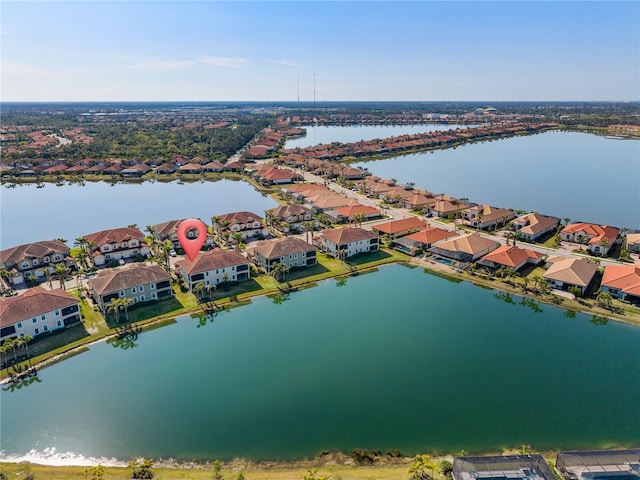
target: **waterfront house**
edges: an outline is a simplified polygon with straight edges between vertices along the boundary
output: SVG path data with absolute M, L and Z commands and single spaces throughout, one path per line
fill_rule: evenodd
M 326 253 L 335 257 L 340 257 L 339 252 L 346 251 L 345 257 L 350 257 L 357 254 L 377 251 L 379 248 L 379 240 L 377 234 L 360 228 L 343 228 L 339 229 L 326 229 L 321 232 L 314 239 L 317 245 Z
M 374 207 L 357 204 L 351 206 L 341 207 L 326 213 L 340 223 L 350 222 L 354 222 L 356 215 L 362 215 L 365 221 L 381 217 L 381 211 Z
M 244 169 L 244 163 L 243 163 L 239 161 L 233 161 L 224 165 L 223 170 L 223 171 L 228 172 L 241 173 Z
M 453 480 L 490 480 L 500 478 L 506 480 L 556 480 L 555 476 L 544 458 L 539 454 L 528 454 L 524 455 L 510 455 L 467 457 L 454 457 L 452 474 Z
M 217 161 L 214 160 L 205 164 L 202 168 L 204 172 L 211 173 L 219 173 L 223 171 L 224 166 L 221 162 Z
M 579 288 L 583 295 L 597 272 L 598 265 L 582 258 L 570 258 L 558 256 L 554 256 L 547 259 L 548 270 L 542 275 L 549 283 L 554 288 L 561 290 L 567 290 L 573 286 Z
M 205 252 L 199 252 L 193 261 L 186 259 L 178 261 L 175 265 L 176 271 L 182 278 L 191 291 L 195 285 L 201 282 L 206 286 L 216 286 L 224 282 L 232 282 L 246 280 L 250 278 L 249 262 L 244 256 L 234 251 L 229 251 L 218 248 Z
M 636 265 L 608 265 L 604 267 L 604 272 L 601 284 L 602 290 L 610 293 L 612 297 L 623 299 L 635 304 L 640 303 L 640 267 Z
M 555 230 L 558 226 L 560 222 L 559 218 L 542 215 L 537 213 L 530 213 L 516 218 L 512 222 L 512 224 L 522 240 L 531 242 L 536 240 L 547 233 Z
M 77 266 L 75 261 L 70 255 L 69 247 L 61 241 L 57 240 L 42 241 L 21 245 L 0 251 L 0 268 L 5 269 L 12 274 L 12 284 L 20 284 L 24 282 L 26 277 L 31 276 L 41 277 L 45 274 L 39 270 L 42 268 L 48 268 L 52 273 L 54 264 L 63 263 L 71 270 L 76 270 Z
M 483 237 L 476 233 L 472 233 L 456 237 L 450 240 L 444 241 L 430 248 L 429 251 L 437 255 L 464 262 L 473 262 L 485 255 L 498 248 L 500 244 L 493 240 Z
M 259 236 L 265 236 L 269 234 L 268 228 L 263 223 L 263 218 L 251 212 L 241 211 L 221 215 L 213 218 L 213 228 L 217 235 L 222 237 L 226 237 L 229 241 L 233 241 L 233 233 L 240 232 L 244 240 Z
M 560 231 L 562 240 L 575 243 L 588 245 L 587 249 L 592 253 L 605 256 L 617 240 L 620 233 L 619 229 L 608 226 L 581 222 L 568 225 Z
M 428 226 L 420 231 L 395 240 L 392 242 L 391 247 L 408 254 L 413 255 L 419 254 L 438 243 L 457 236 L 457 232 L 436 227 Z
M 185 219 L 178 219 L 153 225 L 154 236 L 162 242 L 169 240 L 172 242 L 174 248 L 181 248 L 181 246 L 177 234 L 178 225 Z M 186 231 L 187 238 L 192 239 L 197 238 L 197 229 L 192 228 Z M 213 240 L 207 236 L 205 243 L 207 245 L 213 245 Z
M 186 164 L 179 167 L 178 170 L 181 174 L 199 174 L 202 170 L 202 166 L 198 163 L 191 162 Z
M 176 172 L 176 166 L 172 163 L 165 163 L 167 164 L 160 165 L 156 170 L 156 174 L 163 174 L 161 175 L 168 174 L 172 174 Z
M 270 209 L 265 211 L 266 215 L 267 223 L 283 233 L 287 233 L 291 231 L 300 231 L 304 230 L 302 223 L 308 221 L 312 221 L 313 219 L 311 210 L 305 207 L 298 205 L 285 205 Z
M 434 197 L 435 203 L 426 205 L 427 212 L 426 213 L 435 215 L 441 218 L 454 217 L 468 207 L 468 204 L 448 195 L 441 195 Z
M 505 225 L 510 220 L 514 218 L 515 214 L 513 210 L 499 208 L 486 205 L 476 205 L 463 210 L 463 223 L 475 228 L 483 230 L 491 228 L 497 228 Z
M 510 245 L 503 245 L 484 256 L 481 260 L 477 261 L 478 265 L 488 268 L 492 270 L 503 268 L 510 267 L 517 271 L 527 265 L 537 265 L 544 259 L 544 254 L 532 250 Z
M 38 287 L 29 289 L 21 295 L 12 297 L 0 297 L 0 342 L 7 338 L 14 338 L 22 335 L 34 337 L 41 334 L 57 330 L 81 321 L 79 299 L 61 289 L 46 290 Z
M 173 295 L 171 288 L 170 275 L 158 265 L 149 265 L 141 263 L 132 263 L 117 269 L 106 269 L 99 272 L 97 276 L 88 281 L 89 292 L 104 315 L 107 305 L 114 299 L 128 298 L 132 300 L 132 304 L 153 301 Z
M 627 248 L 629 252 L 640 253 L 640 233 L 628 233 L 626 236 Z
M 567 480 L 616 479 L 638 480 L 640 476 L 640 448 L 633 449 L 611 450 L 567 451 L 561 451 L 557 454 L 555 466 L 562 479 Z
M 144 235 L 138 228 L 132 227 L 123 227 L 97 232 L 84 236 L 89 243 L 95 244 L 92 256 L 92 260 L 97 267 L 103 265 L 109 260 L 115 260 L 131 258 L 138 256 L 146 256 L 150 253 L 148 245 L 144 241 Z
M 126 168 L 125 168 L 120 171 L 120 175 L 125 178 L 138 178 L 151 171 L 151 168 L 147 165 L 143 163 L 138 163 Z
M 267 273 L 270 273 L 277 262 L 285 265 L 290 268 L 310 266 L 317 263 L 316 254 L 316 247 L 298 238 L 292 237 L 285 237 L 276 239 L 260 241 L 254 246 L 247 249 L 247 256 L 250 261 Z
M 423 230 L 427 226 L 424 222 L 415 216 L 411 216 L 407 218 L 391 221 L 379 224 L 372 227 L 372 231 L 381 236 L 386 235 L 393 239 Z

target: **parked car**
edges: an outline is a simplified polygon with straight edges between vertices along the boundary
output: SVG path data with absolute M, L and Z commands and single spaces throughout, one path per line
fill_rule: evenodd
M 177 256 L 177 254 L 175 250 L 173 249 L 172 248 L 169 252 L 170 256 L 175 257 Z

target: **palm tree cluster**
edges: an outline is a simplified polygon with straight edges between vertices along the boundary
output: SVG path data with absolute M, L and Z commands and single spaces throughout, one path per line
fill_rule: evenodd
M 171 273 L 169 258 L 170 258 L 170 253 L 173 248 L 173 243 L 169 240 L 160 240 L 157 236 L 153 226 L 147 226 L 146 229 L 149 235 L 145 237 L 145 241 L 149 246 L 150 253 L 148 258 L 152 261 L 156 263 L 168 273 Z
M 114 313 L 116 323 L 120 323 L 120 311 L 124 309 L 126 321 L 129 322 L 128 311 L 128 306 L 134 301 L 130 298 L 126 297 L 124 298 L 115 298 L 110 301 L 106 306 L 106 312 Z
M 416 456 L 413 461 L 409 468 L 409 472 L 412 480 L 419 480 L 434 479 L 435 471 L 438 466 L 438 464 L 428 455 L 425 454 Z M 431 471 L 431 476 L 426 472 Z
M 18 361 L 17 352 L 24 347 L 27 359 L 30 359 L 29 343 L 32 339 L 32 337 L 28 335 L 22 335 L 15 338 L 7 338 L 0 347 L 0 365 L 6 366 L 8 363 L 7 355 L 10 350 L 13 354 L 13 362 L 15 365 Z

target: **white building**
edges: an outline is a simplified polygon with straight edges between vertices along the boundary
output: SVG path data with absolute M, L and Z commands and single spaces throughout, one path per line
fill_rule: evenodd
M 249 261 L 242 255 L 236 252 L 220 249 L 219 248 L 205 252 L 200 252 L 193 261 L 186 259 L 176 262 L 176 269 L 178 273 L 189 287 L 191 289 L 197 284 L 201 282 L 206 286 L 212 285 L 216 286 L 221 283 L 246 280 L 250 278 Z
M 327 229 L 322 231 L 317 237 L 317 242 L 323 251 L 335 257 L 339 257 L 338 251 L 346 251 L 346 257 L 350 257 L 359 253 L 365 253 L 379 250 L 379 240 L 377 234 L 360 228 L 343 228 L 341 229 Z

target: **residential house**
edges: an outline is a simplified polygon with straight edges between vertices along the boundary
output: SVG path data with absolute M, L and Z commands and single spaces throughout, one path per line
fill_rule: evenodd
M 302 199 L 313 194 L 321 191 L 326 192 L 330 191 L 324 186 L 313 183 L 306 183 L 302 184 L 295 185 L 283 187 L 282 186 L 281 190 L 284 196 L 288 197 L 292 197 L 296 199 Z
M 153 301 L 174 295 L 171 289 L 171 277 L 165 270 L 158 265 L 149 265 L 141 263 L 134 263 L 115 269 L 106 269 L 99 272 L 97 276 L 88 281 L 89 290 L 96 304 L 105 315 L 106 307 L 113 299 L 128 298 L 132 300 L 132 304 Z
M 361 215 L 364 217 L 364 221 L 372 220 L 381 216 L 380 210 L 374 207 L 357 204 L 353 204 L 355 205 L 338 208 L 331 212 L 327 212 L 329 216 L 334 217 L 337 222 L 342 223 L 350 223 L 355 221 L 356 215 Z
M 259 182 L 264 185 L 273 185 L 293 183 L 297 181 L 302 181 L 303 177 L 299 174 L 288 168 L 278 168 L 267 166 L 258 169 L 253 173 L 253 177 Z
M 430 248 L 429 251 L 434 254 L 464 262 L 473 262 L 499 247 L 500 243 L 487 238 L 483 237 L 476 233 L 461 235 L 450 240 L 444 241 Z
M 39 270 L 42 268 L 48 268 L 53 272 L 53 265 L 63 263 L 72 270 L 78 269 L 75 261 L 70 255 L 69 247 L 64 243 L 58 240 L 53 240 L 49 241 L 41 241 L 10 248 L 0 252 L 0 268 L 5 269 L 12 274 L 12 282 L 19 285 L 25 281 L 25 277 L 33 275 L 39 277 L 45 275 Z
M 528 213 L 530 214 L 523 215 L 513 220 L 512 224 L 520 236 L 522 240 L 531 242 L 536 240 L 547 233 L 555 230 L 558 226 L 560 222 L 559 218 L 542 215 L 537 213 Z
M 420 231 L 395 240 L 391 243 L 391 247 L 414 256 L 424 251 L 438 243 L 457 236 L 457 232 L 434 227 L 428 226 Z
M 120 171 L 120 176 L 127 178 L 138 178 L 151 171 L 151 168 L 147 165 L 143 163 L 139 163 L 126 168 L 125 168 Z
M 228 213 L 214 218 L 213 229 L 220 236 L 226 236 L 229 241 L 233 241 L 233 233 L 237 232 L 241 233 L 244 240 L 259 236 L 265 236 L 269 234 L 269 230 L 263 223 L 263 218 L 251 212 L 242 211 L 240 212 Z
M 424 222 L 415 216 L 411 216 L 407 218 L 391 221 L 376 225 L 372 227 L 372 231 L 380 235 L 386 235 L 393 239 L 423 230 L 427 226 Z
M 629 252 L 640 253 L 640 233 L 627 233 L 626 237 L 627 247 L 627 248 Z
M 167 163 L 160 166 L 156 169 L 156 174 L 171 174 L 175 173 L 177 169 L 175 165 L 171 163 Z
M 476 263 L 481 266 L 494 270 L 497 269 L 510 267 L 517 271 L 527 265 L 536 265 L 540 263 L 544 257 L 544 254 L 532 250 L 510 245 L 503 245 L 489 253 Z
M 34 337 L 40 334 L 51 332 L 81 321 L 79 299 L 61 289 L 46 290 L 38 287 L 29 289 L 21 295 L 12 297 L 0 297 L 0 342 L 7 338 L 13 338 L 24 335 Z
M 216 286 L 224 282 L 232 282 L 246 280 L 250 278 L 250 270 L 248 260 L 242 255 L 234 251 L 230 251 L 217 248 L 206 252 L 200 252 L 193 261 L 186 259 L 176 262 L 176 270 L 191 290 L 196 285 L 201 282 L 206 286 Z
M 318 194 L 307 198 L 308 205 L 315 213 L 322 213 L 339 208 L 356 205 L 358 204 L 357 200 L 339 195 L 330 191 L 329 193 Z
M 285 205 L 264 211 L 266 212 L 267 223 L 282 232 L 287 233 L 291 231 L 300 231 L 304 230 L 302 223 L 308 221 L 313 221 L 312 213 L 310 209 L 299 205 Z
M 499 208 L 486 205 L 476 205 L 470 207 L 463 211 L 463 223 L 467 224 L 475 228 L 485 230 L 491 228 L 497 228 L 506 225 L 507 222 L 515 217 L 515 214 L 513 210 Z
M 285 265 L 290 268 L 310 266 L 317 263 L 316 254 L 316 247 L 298 238 L 292 237 L 277 238 L 279 239 L 259 241 L 256 246 L 251 247 L 247 249 L 247 256 L 255 265 L 263 270 L 267 273 L 270 273 L 277 262 Z
M 554 256 L 547 259 L 548 268 L 543 277 L 548 280 L 550 285 L 554 288 L 562 290 L 567 290 L 572 286 L 578 287 L 583 294 L 593 279 L 597 271 L 598 265 L 582 258 L 570 258 L 558 256 Z
M 202 168 L 204 172 L 211 173 L 219 173 L 223 171 L 224 167 L 224 166 L 221 162 L 217 161 L 214 160 L 205 164 Z
M 94 250 L 92 254 L 92 260 L 97 267 L 103 265 L 109 260 L 117 260 L 130 258 L 138 256 L 146 256 L 150 253 L 148 245 L 144 241 L 144 235 L 138 228 L 132 227 L 124 227 L 122 228 L 111 229 L 90 234 L 85 236 L 86 240 L 91 243 L 95 244 Z
M 244 169 L 244 163 L 243 163 L 239 161 L 233 161 L 224 165 L 223 170 L 223 171 L 230 172 L 241 173 Z
M 448 195 L 441 195 L 434 197 L 435 203 L 427 205 L 427 214 L 434 214 L 441 218 L 445 218 L 449 217 L 453 218 L 468 207 L 468 204 Z
M 339 252 L 346 251 L 345 257 L 350 257 L 357 254 L 371 252 L 379 250 L 379 240 L 377 234 L 360 228 L 342 228 L 340 229 L 327 229 L 322 231 L 314 240 L 321 250 L 335 257 L 340 257 Z
M 172 243 L 174 248 L 181 248 L 181 246 L 177 234 L 178 225 L 185 219 L 178 219 L 154 225 L 153 226 L 154 235 L 161 241 L 170 240 Z M 193 228 L 186 231 L 187 238 L 192 239 L 197 238 L 197 229 Z M 207 236 L 205 244 L 209 246 L 213 244 L 213 240 Z
M 623 299 L 635 304 L 640 304 L 640 267 L 636 265 L 608 265 L 604 267 L 604 272 L 601 284 L 602 290 L 610 293 L 612 297 Z
M 198 163 L 191 162 L 186 164 L 179 167 L 178 170 L 181 174 L 199 174 L 202 170 L 202 166 Z
M 580 222 L 567 225 L 560 233 L 562 240 L 574 243 L 584 244 L 588 245 L 587 249 L 592 253 L 605 256 L 617 240 L 621 230 L 613 227 Z

